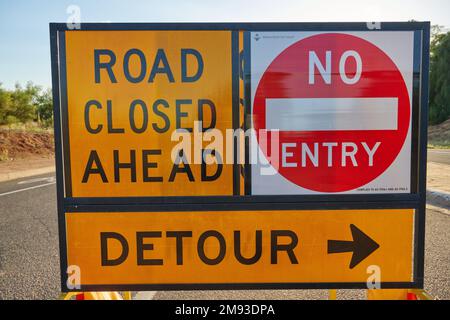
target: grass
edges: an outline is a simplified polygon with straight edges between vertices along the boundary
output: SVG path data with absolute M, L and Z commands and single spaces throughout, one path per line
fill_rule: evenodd
M 428 144 L 427 148 L 428 147 L 430 149 L 450 149 L 450 145 L 449 143 L 445 144 L 441 144 L 437 143 L 439 144 Z
M 8 125 L 0 125 L 0 130 L 6 131 L 25 132 L 36 133 L 51 132 L 53 131 L 53 127 L 43 127 L 34 122 L 30 122 L 23 124 L 24 123 L 19 123 Z

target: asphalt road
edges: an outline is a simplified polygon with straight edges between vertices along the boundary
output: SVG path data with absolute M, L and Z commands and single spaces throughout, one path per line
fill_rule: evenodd
M 53 175 L 43 175 L 35 177 L 0 183 L 0 299 L 56 299 L 60 296 L 59 285 L 59 258 L 55 187 Z M 450 217 L 449 213 L 435 208 L 427 210 L 425 280 L 426 290 L 432 295 L 441 299 L 450 299 Z M 255 291 L 178 291 L 146 293 L 144 297 L 156 299 L 326 299 L 328 292 L 324 290 L 269 290 Z M 364 290 L 338 290 L 337 299 L 364 299 Z
M 428 161 L 435 162 L 439 163 L 446 164 L 450 165 L 450 150 L 436 149 L 428 149 L 428 157 L 427 155 Z
M 7 182 L 0 184 L 0 299 L 53 299 L 59 297 L 59 259 L 56 205 L 56 185 L 49 180 L 45 180 L 19 184 L 19 182 L 40 178 L 46 178 L 50 175 L 36 177 Z

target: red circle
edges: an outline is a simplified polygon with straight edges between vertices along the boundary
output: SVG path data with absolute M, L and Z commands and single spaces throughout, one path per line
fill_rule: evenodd
M 410 102 L 407 88 L 402 75 L 393 61 L 383 51 L 373 44 L 353 35 L 334 33 L 325 33 L 303 39 L 288 47 L 273 60 L 261 78 L 255 94 L 253 106 L 253 126 L 256 131 L 259 145 L 264 153 L 283 177 L 301 187 L 318 192 L 340 192 L 356 189 L 374 180 L 390 166 L 400 152 L 408 132 L 410 120 Z M 278 151 L 280 156 L 278 160 L 270 159 L 268 152 L 270 148 L 258 133 L 266 128 L 266 98 L 353 98 L 355 97 L 380 98 L 398 98 L 397 130 L 363 130 L 315 131 L 280 131 Z M 342 81 L 339 71 L 339 61 L 343 53 L 348 50 L 354 50 L 360 55 L 362 62 L 362 70 L 360 80 L 354 84 L 347 84 Z M 327 84 L 317 71 L 314 84 L 308 84 L 308 59 L 309 51 L 315 51 L 321 62 L 325 67 L 325 52 L 331 50 L 331 84 Z M 319 160 L 317 168 L 308 161 L 306 168 L 300 165 L 301 143 L 306 143 L 310 149 L 314 151 L 314 143 L 319 143 Z M 358 166 L 353 166 L 350 161 L 345 167 L 340 163 L 343 142 L 352 142 L 358 145 L 358 151 L 355 156 Z M 286 167 L 280 166 L 282 143 L 296 143 L 297 147 L 288 150 L 293 153 L 291 159 L 298 163 L 297 167 Z M 373 166 L 369 165 L 368 156 L 361 145 L 364 141 L 370 149 L 379 141 L 380 143 L 373 160 Z M 337 142 L 339 147 L 333 148 L 333 165 L 328 167 L 328 150 L 321 145 L 325 142 Z M 354 77 L 356 70 L 356 61 L 350 57 L 346 62 L 345 71 L 349 79 Z

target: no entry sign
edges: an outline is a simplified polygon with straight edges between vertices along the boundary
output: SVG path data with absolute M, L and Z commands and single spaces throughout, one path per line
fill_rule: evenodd
M 255 33 L 252 38 L 252 118 L 261 151 L 275 169 L 276 174 L 267 176 L 262 175 L 257 165 L 253 173 L 252 187 L 255 194 L 279 193 L 344 192 L 410 192 L 410 175 L 411 141 L 410 136 L 412 101 L 413 33 L 407 32 L 380 34 L 364 32 L 356 33 L 303 33 L 281 32 L 277 33 Z M 273 132 L 278 133 L 278 141 L 274 140 Z M 275 148 L 270 144 L 278 144 Z

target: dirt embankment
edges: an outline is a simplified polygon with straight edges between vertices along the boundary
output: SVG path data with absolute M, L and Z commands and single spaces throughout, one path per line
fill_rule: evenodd
M 52 131 L 45 131 L 33 132 L 13 130 L 4 129 L 0 129 L 0 162 L 4 162 L 38 156 L 47 157 L 53 156 L 54 152 L 54 140 Z
M 428 133 L 428 144 L 434 147 L 443 147 L 450 148 L 450 119 L 449 119 L 439 125 L 429 126 Z

